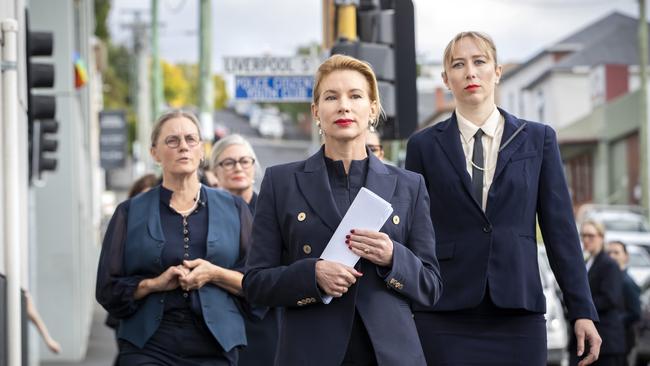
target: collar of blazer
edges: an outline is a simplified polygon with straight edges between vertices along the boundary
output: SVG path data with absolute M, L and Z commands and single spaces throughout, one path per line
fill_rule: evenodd
M 310 207 L 326 224 L 332 231 L 336 230 L 342 218 L 335 203 L 327 174 L 327 170 L 324 159 L 324 145 L 320 150 L 306 160 L 303 170 L 295 173 L 299 189 Z M 387 167 L 367 149 L 369 160 L 368 170 L 365 187 L 377 194 L 389 203 L 394 193 L 396 187 L 397 177 L 389 171 Z
M 435 128 L 438 133 L 435 134 L 436 138 L 446 155 L 454 169 L 460 177 L 467 194 L 472 198 L 471 180 L 466 168 L 466 162 L 459 136 L 460 132 L 458 127 L 458 123 L 455 111 L 450 118 L 436 125 Z M 504 130 L 501 142 L 501 147 L 498 154 L 496 167 L 493 179 L 493 184 L 497 183 L 497 179 L 503 171 L 513 153 L 518 149 L 525 140 L 527 135 L 526 128 L 518 129 L 527 122 L 519 119 L 498 107 L 499 112 L 504 116 Z M 477 202 L 476 207 L 481 209 Z

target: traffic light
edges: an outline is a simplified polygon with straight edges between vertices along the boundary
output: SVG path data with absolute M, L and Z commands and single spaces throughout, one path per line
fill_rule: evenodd
M 28 97 L 28 105 L 27 109 L 28 119 L 29 149 L 29 180 L 40 180 L 43 172 L 56 170 L 57 160 L 54 154 L 58 148 L 58 142 L 55 135 L 58 130 L 58 123 L 56 119 L 56 100 L 54 96 L 45 94 L 51 93 L 54 86 L 54 76 L 55 70 L 53 61 L 47 60 L 38 60 L 39 57 L 51 57 L 53 53 L 53 32 L 38 32 L 30 31 L 28 24 L 26 36 L 26 49 Z
M 358 2 L 357 19 L 357 32 L 359 40 L 351 40 L 341 39 L 332 47 L 331 54 L 345 54 L 365 61 L 371 64 L 378 80 L 381 101 L 387 117 L 380 126 L 380 130 L 384 139 L 406 139 L 416 130 L 418 122 L 416 78 L 414 11 L 412 0 L 362 0 Z

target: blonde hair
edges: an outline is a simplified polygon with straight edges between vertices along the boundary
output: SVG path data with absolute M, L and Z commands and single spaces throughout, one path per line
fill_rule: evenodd
M 381 103 L 376 76 L 370 64 L 364 61 L 359 60 L 350 56 L 337 54 L 331 56 L 320 65 L 315 76 L 315 82 L 313 92 L 313 103 L 317 104 L 321 94 L 320 85 L 324 78 L 333 72 L 345 70 L 357 71 L 365 78 L 368 84 L 368 90 L 370 101 L 376 103 L 378 114 L 371 124 L 375 128 L 379 122 L 379 118 L 384 116 L 384 112 Z
M 498 64 L 496 47 L 494 42 L 490 36 L 482 32 L 474 31 L 466 31 L 457 34 L 447 45 L 444 51 L 443 60 L 445 73 L 453 58 L 452 53 L 457 43 L 464 38 L 470 38 L 475 41 L 480 49 L 486 53 L 488 57 L 494 61 L 495 67 Z
M 604 238 L 605 234 L 605 229 L 604 225 L 600 222 L 593 220 L 589 219 L 582 222 L 581 227 L 582 228 L 587 225 L 592 225 L 590 226 L 594 227 L 598 234 L 600 236 Z
M 171 119 L 176 118 L 185 118 L 189 120 L 196 126 L 199 137 L 200 140 L 201 136 L 201 131 L 200 124 L 197 117 L 191 112 L 179 109 L 175 109 L 166 112 L 161 115 L 156 121 L 152 130 L 151 137 L 151 147 L 155 147 L 164 123 Z

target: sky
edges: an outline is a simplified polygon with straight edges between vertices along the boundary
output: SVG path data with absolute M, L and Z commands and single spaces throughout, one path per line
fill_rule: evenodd
M 500 62 L 524 62 L 543 49 L 614 11 L 635 17 L 639 16 L 637 0 L 413 0 L 415 9 L 416 37 L 416 51 L 421 60 L 440 60 L 446 43 L 458 32 L 468 30 L 478 30 L 490 34 L 496 43 Z M 264 54 L 279 56 L 293 55 L 298 46 L 321 41 L 322 24 L 321 15 L 321 0 L 212 0 L 212 21 L 213 71 L 222 72 L 224 56 L 256 56 Z M 162 26 L 160 33 L 160 46 L 161 58 L 171 62 L 198 62 L 198 0 L 160 0 L 159 15 Z M 113 0 L 109 22 L 109 26 L 114 42 L 130 44 L 130 31 L 124 26 L 133 20 L 133 10 L 144 10 L 143 19 L 150 19 L 150 0 Z

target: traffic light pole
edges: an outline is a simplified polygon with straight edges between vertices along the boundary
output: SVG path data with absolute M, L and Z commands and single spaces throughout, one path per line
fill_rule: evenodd
M 24 147 L 19 131 L 18 109 L 19 103 L 18 96 L 17 57 L 17 40 L 18 24 L 16 20 L 6 19 L 1 22 L 3 43 L 2 52 L 2 117 L 4 129 L 2 135 L 4 139 L 2 150 L 4 162 L 3 170 L 5 211 L 4 220 L 5 264 L 7 284 L 7 356 L 7 365 L 21 365 L 22 352 L 21 307 L 20 285 L 21 261 L 20 248 L 26 241 L 21 232 L 21 212 L 20 205 L 27 202 L 20 202 L 20 186 L 22 181 L 26 187 L 26 177 L 21 177 L 19 163 L 20 156 L 26 153 L 19 148 Z
M 639 26 L 638 31 L 639 37 L 639 57 L 640 92 L 640 128 L 639 132 L 640 148 L 640 168 L 641 204 L 647 211 L 650 207 L 649 167 L 648 169 L 649 158 L 648 155 L 650 150 L 648 146 L 649 139 L 648 102 L 647 79 L 648 49 L 647 43 L 648 41 L 648 31 L 646 17 L 646 0 L 639 0 Z
M 152 6 L 151 23 L 152 31 L 151 35 L 152 55 L 152 102 L 152 115 L 155 120 L 160 116 L 164 98 L 163 87 L 163 77 L 160 58 L 159 45 L 159 0 L 152 0 Z
M 212 90 L 211 55 L 211 28 L 211 0 L 200 0 L 199 23 L 200 23 L 199 50 L 199 95 L 200 119 L 203 137 L 212 141 L 214 129 L 212 118 L 212 106 L 214 102 Z
M 337 8 L 337 16 L 338 20 L 337 29 L 337 38 L 343 38 L 350 42 L 358 40 L 357 33 L 357 7 L 359 4 L 359 0 L 336 0 Z

